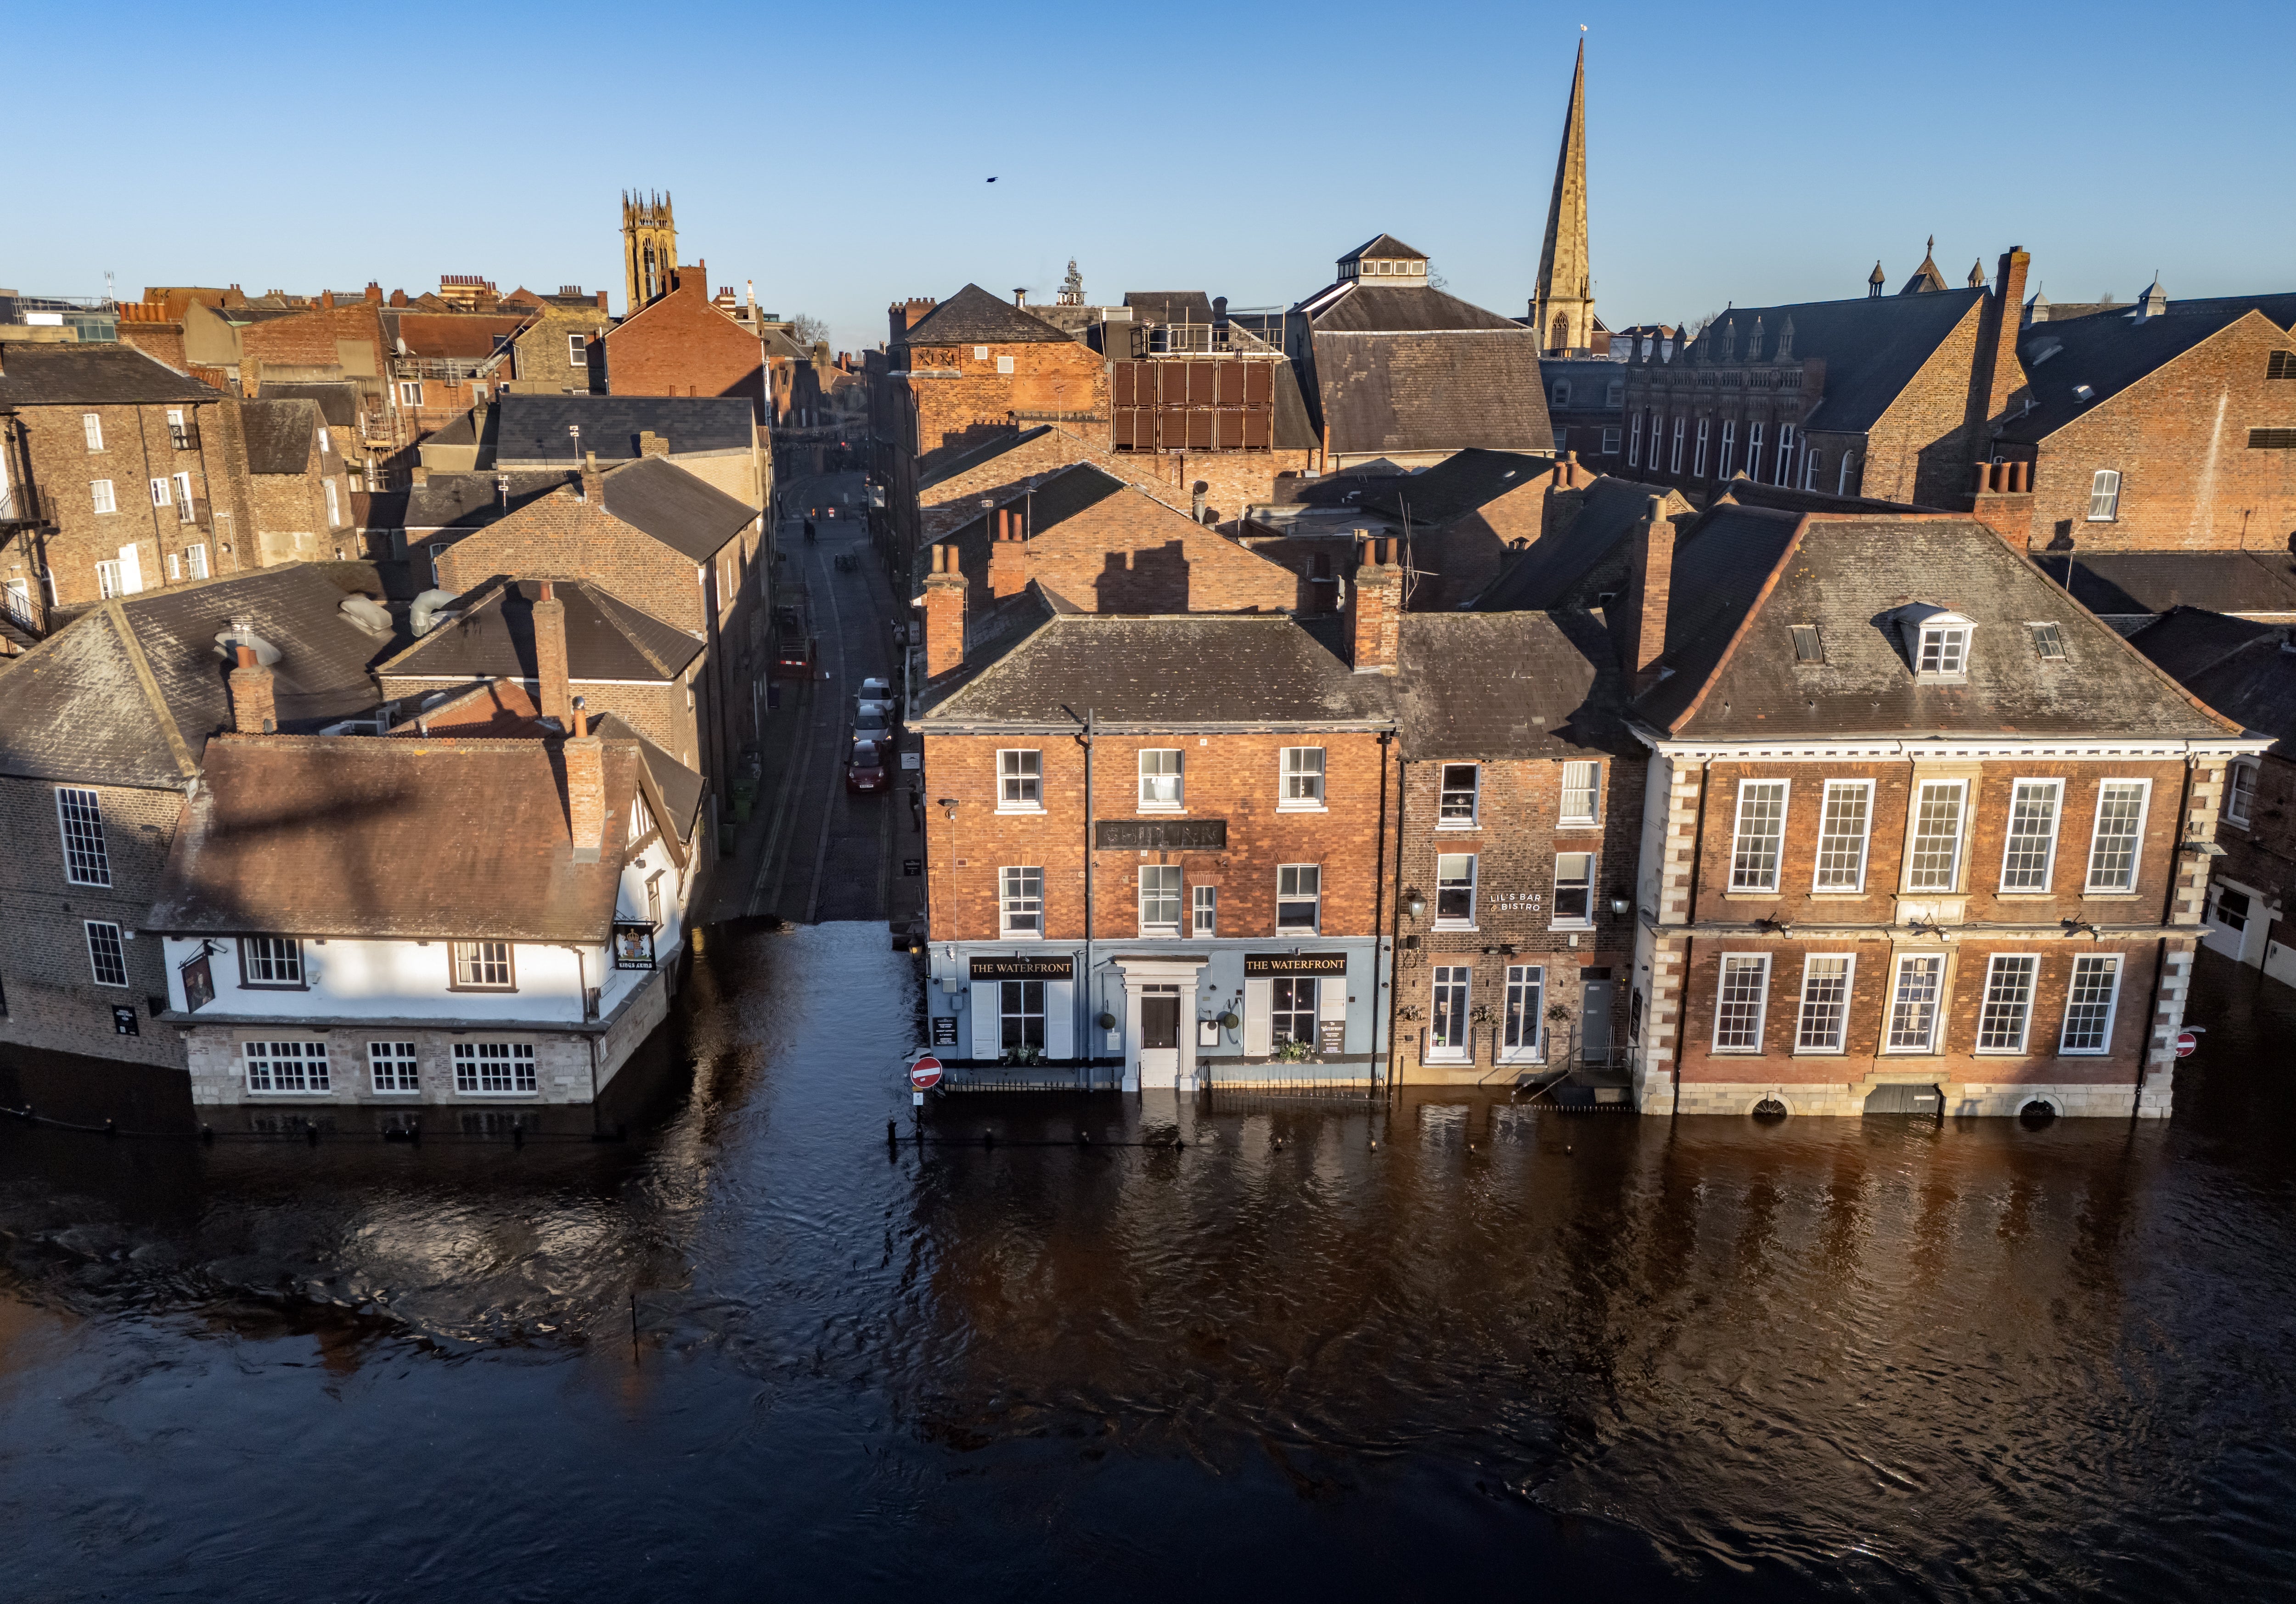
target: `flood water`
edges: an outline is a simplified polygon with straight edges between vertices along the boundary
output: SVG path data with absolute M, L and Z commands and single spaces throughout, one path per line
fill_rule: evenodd
M 0 1123 L 0 1598 L 283 1600 L 1234 1596 L 1663 1598 L 2255 1599 L 2296 1589 L 2296 1198 L 2285 991 L 2251 1014 L 2253 978 L 2205 970 L 2194 1016 L 2216 1023 L 2168 1125 L 1658 1120 L 1447 1101 L 940 1098 L 927 1120 L 941 1144 L 887 1150 L 916 984 L 879 924 L 731 940 L 711 953 L 683 996 L 690 1071 L 658 1127 L 625 1143 L 118 1141 Z

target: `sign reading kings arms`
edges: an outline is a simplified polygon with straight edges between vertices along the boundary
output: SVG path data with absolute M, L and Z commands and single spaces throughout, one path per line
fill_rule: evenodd
M 1218 819 L 1133 820 L 1103 820 L 1095 822 L 1095 846 L 1097 850 L 1226 850 L 1226 820 Z
M 969 959 L 970 978 L 974 981 L 1019 979 L 1066 980 L 1074 978 L 1075 959 L 1072 954 L 1040 956 L 973 956 Z

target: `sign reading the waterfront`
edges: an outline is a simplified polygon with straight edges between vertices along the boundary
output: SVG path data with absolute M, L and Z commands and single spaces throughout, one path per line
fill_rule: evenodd
M 1326 952 L 1294 953 L 1245 953 L 1243 972 L 1248 976 L 1344 976 L 1347 969 L 1347 955 L 1343 953 Z
M 1222 819 L 1174 819 L 1170 820 L 1103 820 L 1095 822 L 1095 846 L 1097 850 L 1226 850 L 1226 821 Z
M 974 981 L 1015 979 L 1073 979 L 1075 960 L 1072 954 L 1038 956 L 975 956 L 969 959 L 970 977 Z

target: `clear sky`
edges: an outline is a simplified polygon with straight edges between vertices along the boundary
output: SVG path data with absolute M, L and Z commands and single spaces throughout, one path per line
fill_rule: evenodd
M 717 283 L 755 282 L 768 309 L 826 317 L 840 347 L 881 340 L 889 300 L 980 285 L 1049 298 L 1072 256 L 1095 302 L 1133 289 L 1201 289 L 1244 307 L 1292 301 L 1330 281 L 1333 258 L 1383 230 L 1428 252 L 1456 294 L 1520 315 L 1534 277 L 1574 46 L 1588 27 L 1592 242 L 1599 312 L 1610 324 L 1693 317 L 1723 306 L 1857 295 L 1877 255 L 1897 286 L 1931 233 L 1949 282 L 2021 243 L 2053 299 L 2132 299 L 2158 269 L 2171 297 L 2296 288 L 2296 227 L 2285 201 L 2296 130 L 2286 107 L 2287 4 L 1876 6 L 1453 3 L 1021 8 L 892 0 L 785 7 L 504 3 L 488 6 L 111 8 L 93 61 L 86 12 L 18 7 L 9 25 L 11 122 L 20 130 L 0 230 L 0 283 L 31 292 L 101 294 L 108 269 L 127 299 L 150 282 L 422 291 L 449 272 L 545 290 L 573 282 L 620 295 L 618 194 L 627 185 L 674 192 L 682 258 L 704 258 Z

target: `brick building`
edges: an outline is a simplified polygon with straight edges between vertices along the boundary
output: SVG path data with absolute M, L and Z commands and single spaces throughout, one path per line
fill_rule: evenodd
M 2229 763 L 2268 745 L 2204 708 L 2050 583 L 2021 552 L 1966 516 L 1803 515 L 1729 508 L 1676 540 L 1671 521 L 1647 520 L 1618 615 L 1637 692 L 1629 716 L 1651 751 L 1635 972 L 1651 998 L 1637 1057 L 1637 1101 L 1644 1112 L 1912 1112 L 2011 1116 L 2036 1102 L 2066 1114 L 2167 1116 L 2174 1048 L 2204 912 L 2202 844 L 2212 839 Z
M 1729 310 L 1683 347 L 1663 339 L 1637 340 L 1621 372 L 1627 383 L 1623 472 L 1671 487 L 1702 503 L 1740 473 L 1764 483 L 1948 508 L 1967 505 L 1971 464 L 1987 454 L 1987 421 L 1999 414 L 2020 380 L 2013 338 L 2005 338 L 2002 321 L 2020 305 L 2030 258 L 2015 247 L 2002 256 L 1996 288 L 1948 289 L 1928 258 L 1899 293 L 1859 299 Z
M 2288 904 L 2296 888 L 2296 658 L 2287 626 L 2179 606 L 2131 636 L 2131 643 L 2202 701 L 2273 743 L 2261 753 L 2234 758 L 2229 765 L 2215 838 L 2225 855 L 2208 861 L 2211 872 L 2205 946 L 2284 984 L 2296 986 L 2296 940 L 2287 926 Z
M 763 512 L 771 499 L 774 465 L 767 436 L 747 403 L 739 397 L 505 395 L 486 411 L 471 467 L 479 473 L 565 471 L 594 451 L 606 471 L 649 456 L 662 456 L 724 493 Z
M 1671 522 L 1680 536 L 1698 516 L 1682 494 L 1660 486 L 1607 476 L 1585 479 L 1568 461 L 1550 493 L 1544 534 L 1526 549 L 1506 553 L 1498 574 L 1467 602 L 1474 610 L 1505 612 L 1532 609 L 1574 608 L 1582 610 L 1604 609 L 1630 588 L 1634 537 L 1653 511 Z M 1726 502 L 1707 516 L 1727 516 Z
M 1626 378 L 1623 362 L 1608 356 L 1549 356 L 1541 357 L 1540 369 L 1557 451 L 1570 450 L 1578 457 L 1605 471 L 1620 466 L 1624 454 Z
M 584 296 L 578 286 L 569 285 L 554 296 L 537 297 L 529 320 L 511 337 L 512 374 L 497 380 L 496 393 L 589 394 L 604 391 L 603 338 L 615 324 L 607 309 L 607 291 Z
M 533 315 L 522 308 L 488 311 L 385 310 L 379 315 L 390 343 L 387 368 L 398 439 L 411 446 L 492 397 L 501 383 L 513 374 L 512 340 Z M 404 452 L 395 466 L 403 471 L 412 464 Z
M 1395 1076 L 1399 1082 L 1501 1084 L 1579 1068 L 1605 1071 L 1612 1097 L 1623 1101 L 1628 1033 L 1640 1013 L 1631 978 L 1636 923 L 1631 914 L 1646 764 L 1624 720 L 1625 695 L 1614 644 L 1597 618 L 1583 611 L 1408 614 L 1402 618 L 1396 711 L 1401 733 L 1398 803 Z
M 244 449 L 231 405 L 223 395 L 126 345 L 9 344 L 0 349 L 0 587 L 7 613 L 21 626 L 45 631 L 53 609 L 76 610 L 104 598 L 256 566 L 261 560 L 240 537 L 249 520 Z
M 1979 513 L 2005 535 L 2050 552 L 2254 551 L 2285 553 L 2296 541 L 2296 293 L 2170 301 L 2157 283 L 2136 305 L 2063 320 L 2043 308 L 2017 340 L 2022 383 L 1997 411 L 1988 454 L 1995 464 L 1976 484 Z
M 245 446 L 250 515 L 246 536 L 254 566 L 266 566 L 291 561 L 363 556 L 351 498 L 351 482 L 336 430 L 327 422 L 316 400 L 297 397 L 237 403 Z M 171 563 L 169 578 L 178 577 Z
M 1322 634 L 1283 615 L 1136 617 L 1064 613 L 1036 585 L 967 618 L 965 580 L 939 547 L 924 584 L 926 661 L 916 728 L 922 736 L 932 1039 L 977 1076 L 1073 1082 L 1101 1063 L 1128 1088 L 1369 1079 L 1385 1057 L 1384 939 L 1390 920 L 1390 674 L 1397 654 L 1394 566 L 1367 569 L 1356 588 L 1372 598 Z
M 334 576 L 353 570 L 295 565 L 106 601 L 39 643 L 6 670 L 7 694 L 0 699 L 0 885 L 14 934 L 0 962 L 0 1043 L 183 1068 L 184 1045 L 174 1032 L 155 1025 L 169 987 L 159 941 L 137 937 L 211 737 L 234 724 L 224 637 L 243 630 L 273 660 L 272 718 L 280 731 L 311 734 L 373 713 L 378 698 L 368 669 L 406 638 L 358 621 Z
M 708 289 L 706 263 L 698 263 L 690 270 L 673 273 L 673 288 L 628 315 L 604 336 L 604 389 L 615 396 L 738 397 L 749 402 L 755 423 L 768 422 L 766 356 L 758 329 L 747 327 L 714 302 Z

